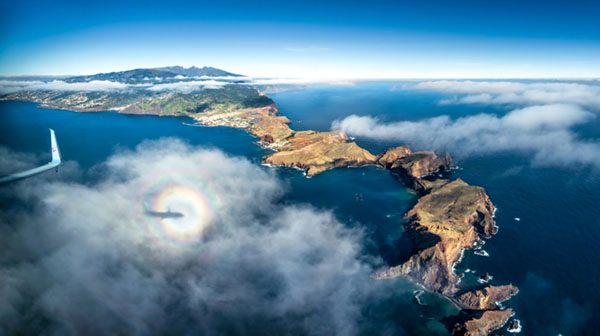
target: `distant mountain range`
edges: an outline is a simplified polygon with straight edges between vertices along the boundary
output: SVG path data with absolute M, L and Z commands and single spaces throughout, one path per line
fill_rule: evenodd
M 242 77 L 242 75 L 231 73 L 217 68 L 211 67 L 205 67 L 199 68 L 194 66 L 186 68 L 179 66 L 172 66 L 168 67 L 156 68 L 153 70 L 159 70 L 176 74 L 190 77 L 197 76 L 220 77 Z
M 157 78 L 163 80 L 178 79 L 177 76 L 192 77 L 244 77 L 241 75 L 232 73 L 212 67 L 203 67 L 199 68 L 194 66 L 187 68 L 180 66 L 168 66 L 170 67 L 150 68 L 143 68 L 124 71 L 105 73 L 83 76 L 66 77 L 62 80 L 69 83 L 86 82 L 95 80 L 128 83 L 155 82 Z

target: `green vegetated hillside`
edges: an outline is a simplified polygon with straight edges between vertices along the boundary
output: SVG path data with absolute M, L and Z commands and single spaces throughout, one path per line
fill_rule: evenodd
M 173 115 L 203 112 L 208 109 L 228 111 L 241 108 L 266 106 L 273 103 L 271 99 L 261 94 L 257 89 L 245 84 L 229 84 L 219 88 L 200 88 L 188 93 L 175 90 L 163 91 L 155 91 L 144 88 L 131 88 L 120 90 L 98 91 L 74 91 L 42 90 L 24 91 L 8 94 L 1 97 L 2 100 L 13 100 L 30 101 L 40 103 L 44 107 L 70 110 L 84 112 L 112 110 L 120 111 L 125 113 L 142 114 Z

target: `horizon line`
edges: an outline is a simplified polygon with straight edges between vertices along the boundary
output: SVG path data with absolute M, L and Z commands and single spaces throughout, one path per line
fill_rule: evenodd
M 266 76 L 252 76 L 241 74 L 237 74 L 241 78 L 251 79 L 298 80 L 319 82 L 330 81 L 383 81 L 406 80 L 586 80 L 591 81 L 596 80 L 600 80 L 600 76 L 596 77 L 592 76 L 585 77 L 569 76 L 558 76 L 520 77 L 502 77 L 486 76 L 476 77 L 468 76 L 462 77 L 458 76 L 436 77 L 420 77 L 410 76 L 404 77 L 400 76 L 396 77 L 310 77 L 296 77 L 284 76 L 280 77 Z M 0 74 L 0 79 L 30 78 L 33 77 L 39 78 L 58 79 L 83 76 L 89 76 L 115 72 L 119 72 L 142 69 L 154 69 L 152 68 L 134 68 L 134 69 L 92 73 L 86 74 L 28 74 L 10 75 Z M 208 78 L 213 77 L 221 77 L 219 76 L 203 76 Z M 190 77 L 184 76 L 187 78 L 193 78 L 197 76 Z
M 117 68 L 117 70 L 100 71 L 91 73 L 69 74 L 6 74 L 0 73 L 0 78 L 24 78 L 28 77 L 51 78 L 66 78 L 80 76 L 88 76 L 118 72 L 147 69 L 158 69 L 168 67 L 181 67 L 186 69 L 193 68 L 211 68 L 223 71 L 246 78 L 255 79 L 289 80 L 322 82 L 325 81 L 371 81 L 418 80 L 521 80 L 582 80 L 587 81 L 600 80 L 600 75 L 596 76 L 571 76 L 567 75 L 561 76 L 525 76 L 521 77 L 509 76 L 459 76 L 452 76 L 448 75 L 436 76 L 413 76 L 415 75 L 381 76 L 377 75 L 371 76 L 349 77 L 341 76 L 305 77 L 283 76 L 254 76 L 244 74 L 244 71 L 226 70 L 229 67 L 220 65 L 203 65 L 199 66 L 194 64 L 185 64 L 158 65 L 124 68 Z

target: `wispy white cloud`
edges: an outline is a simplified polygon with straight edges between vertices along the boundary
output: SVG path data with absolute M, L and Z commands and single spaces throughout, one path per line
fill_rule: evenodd
M 96 80 L 87 82 L 82 82 L 70 83 L 60 80 L 55 80 L 46 82 L 38 81 L 22 81 L 0 80 L 0 93 L 4 94 L 22 91 L 45 90 L 72 91 L 101 91 L 122 90 L 130 88 L 131 86 L 127 84 L 105 80 L 106 81 L 100 81 Z
M 319 84 L 323 84 L 337 86 L 354 86 L 357 82 L 350 80 L 346 79 L 326 78 L 321 79 L 307 78 L 251 78 L 248 84 L 257 85 L 302 85 Z
M 73 91 L 97 91 L 120 90 L 127 89 L 129 85 L 122 83 L 105 80 L 103 81 L 95 80 L 87 82 L 83 82 L 69 83 L 62 81 L 58 80 L 54 80 L 54 81 L 28 86 L 28 89 L 37 90 L 50 90 Z
M 413 86 L 406 86 L 406 88 L 413 88 L 418 90 L 435 91 L 453 94 L 464 95 L 440 101 L 441 104 L 518 104 L 531 105 L 560 103 L 575 104 L 594 109 L 600 108 L 600 86 L 592 83 L 588 84 L 569 82 L 542 82 L 528 83 L 505 81 L 460 81 L 442 80 L 420 82 Z
M 600 142 L 579 139 L 570 127 L 581 124 L 593 119 L 595 115 L 576 105 L 560 104 L 552 104 L 516 109 L 501 117 L 493 114 L 481 114 L 454 119 L 444 116 L 414 121 L 383 123 L 374 117 L 353 115 L 333 122 L 332 128 L 341 130 L 353 136 L 360 136 L 380 140 L 389 140 L 407 143 L 419 148 L 442 150 L 449 150 L 453 156 L 462 157 L 510 151 L 515 151 L 531 154 L 533 164 L 569 167 L 587 166 L 600 170 Z
M 153 91 L 177 91 L 187 93 L 198 90 L 201 90 L 205 88 L 216 89 L 231 83 L 225 81 L 211 80 L 196 80 L 194 81 L 181 81 L 169 83 L 165 83 L 153 85 L 148 87 L 147 89 Z
M 191 77 L 187 77 L 190 78 L 204 80 L 213 80 L 232 81 L 249 81 L 251 77 L 243 76 L 193 76 Z
M 54 80 L 49 82 L 35 81 L 22 81 L 0 80 L 0 94 L 5 94 L 23 91 L 50 90 L 63 91 L 118 91 L 134 89 L 146 89 L 152 91 L 177 91 L 187 93 L 197 90 L 201 90 L 205 88 L 219 88 L 230 83 L 230 81 L 214 79 L 204 79 L 200 80 L 190 80 L 156 84 L 152 83 L 148 83 L 132 84 L 116 82 L 106 80 L 102 81 L 94 80 L 95 81 L 70 83 L 60 80 Z
M 62 80 L 55 80 L 46 82 L 42 81 L 10 80 L 0 80 L 0 94 L 6 94 L 24 91 L 46 90 L 67 91 L 108 91 L 127 90 L 144 89 L 152 91 L 176 91 L 186 93 L 204 89 L 217 89 L 234 82 L 241 84 L 252 85 L 298 85 L 321 84 L 340 86 L 352 86 L 356 83 L 351 80 L 334 78 L 326 79 L 286 78 L 259 78 L 224 76 L 217 77 L 201 76 L 195 77 L 183 77 L 176 81 L 165 83 L 162 78 L 155 78 L 152 82 L 148 82 L 136 84 L 124 83 L 109 81 L 97 81 L 69 83 Z

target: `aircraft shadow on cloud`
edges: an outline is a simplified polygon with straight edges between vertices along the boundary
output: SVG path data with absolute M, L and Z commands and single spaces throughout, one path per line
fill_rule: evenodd
M 31 169 L 11 174 L 0 178 L 0 184 L 3 184 L 13 182 L 40 174 L 49 170 L 56 169 L 56 172 L 58 172 L 58 168 L 62 163 L 62 162 L 58 145 L 55 135 L 54 130 L 50 129 L 51 145 L 51 150 L 52 160 L 48 163 L 44 165 Z
M 165 210 L 164 212 L 151 210 L 146 207 L 144 212 L 147 216 L 156 217 L 163 219 L 168 219 L 179 218 L 184 217 L 184 214 L 180 212 L 173 212 L 169 207 L 166 212 Z

